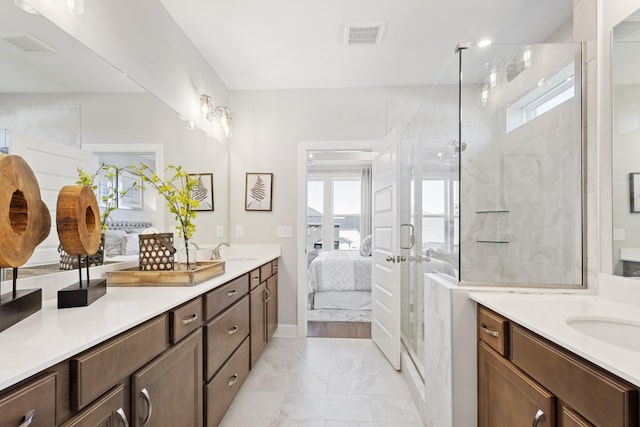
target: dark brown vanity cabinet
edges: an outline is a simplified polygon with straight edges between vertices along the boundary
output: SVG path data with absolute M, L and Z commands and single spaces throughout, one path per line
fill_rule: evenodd
M 638 389 L 619 378 L 484 307 L 479 306 L 478 314 L 478 427 L 485 427 L 593 427 L 638 427 Z
M 276 331 L 278 323 L 278 260 L 276 259 L 264 265 L 250 273 L 250 280 L 251 288 L 250 292 L 251 308 L 251 367 L 255 364 L 266 344 Z
M 148 427 L 214 427 L 218 425 L 248 375 L 253 353 L 256 358 L 277 327 L 277 259 L 196 297 L 68 359 L 0 393 L 0 427 L 123 427 L 127 426 Z

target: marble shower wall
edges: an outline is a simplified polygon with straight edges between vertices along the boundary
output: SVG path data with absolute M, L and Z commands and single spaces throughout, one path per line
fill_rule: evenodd
M 466 83 L 463 88 L 462 140 L 467 143 L 467 150 L 462 154 L 461 225 L 461 272 L 463 281 L 515 284 L 559 284 L 580 285 L 582 277 L 582 209 L 580 115 L 580 75 L 576 76 L 576 96 L 568 101 L 511 131 L 506 131 L 507 107 L 524 94 L 536 87 L 540 79 L 548 77 L 575 59 L 576 45 L 532 45 L 534 64 L 514 78 L 499 77 L 497 86 L 491 90 L 486 105 L 480 104 L 482 85 Z

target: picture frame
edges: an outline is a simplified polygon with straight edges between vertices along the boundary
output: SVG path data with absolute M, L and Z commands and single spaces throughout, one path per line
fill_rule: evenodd
M 273 173 L 261 173 L 251 172 L 246 174 L 245 199 L 245 211 L 272 211 L 272 193 Z
M 187 174 L 199 181 L 191 196 L 200 202 L 199 208 L 193 209 L 195 211 L 214 211 L 213 174 L 211 173 L 195 173 L 193 174 Z
M 633 172 L 629 174 L 629 183 L 630 205 L 630 213 L 640 213 L 640 172 Z
M 118 187 L 120 195 L 123 191 L 128 190 L 126 194 L 118 198 L 118 208 L 137 210 L 142 210 L 144 205 L 143 202 L 143 186 L 142 178 L 139 176 L 127 171 L 121 170 L 118 175 Z

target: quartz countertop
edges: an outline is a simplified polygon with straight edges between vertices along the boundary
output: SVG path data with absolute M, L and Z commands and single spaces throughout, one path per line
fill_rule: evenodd
M 222 253 L 226 273 L 194 286 L 164 287 L 108 287 L 105 295 L 87 307 L 57 309 L 57 302 L 55 298 L 44 300 L 41 310 L 0 333 L 0 390 L 2 390 L 100 343 L 198 296 L 203 294 L 280 256 L 281 252 L 280 245 L 235 245 L 230 248 L 223 248 Z
M 506 317 L 516 323 L 555 343 L 637 386 L 640 386 L 640 352 L 605 342 L 582 333 L 567 324 L 567 319 L 586 316 L 591 317 L 619 319 L 640 325 L 640 307 L 627 304 L 593 294 L 528 293 L 508 292 L 471 292 L 469 295 L 472 300 Z

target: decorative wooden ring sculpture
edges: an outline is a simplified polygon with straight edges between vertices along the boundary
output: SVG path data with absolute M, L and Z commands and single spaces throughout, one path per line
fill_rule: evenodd
M 81 185 L 68 185 L 61 189 L 57 199 L 56 218 L 56 225 L 60 243 L 66 252 L 71 255 L 80 256 L 90 255 L 96 253 L 99 247 L 101 231 L 100 216 L 96 197 L 91 188 Z
M 0 155 L 0 268 L 14 268 L 23 265 L 31 256 L 36 247 L 40 243 L 48 236 L 51 226 L 51 219 L 47 208 L 42 200 L 37 180 L 33 172 L 26 162 L 18 155 Z

